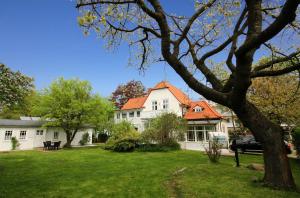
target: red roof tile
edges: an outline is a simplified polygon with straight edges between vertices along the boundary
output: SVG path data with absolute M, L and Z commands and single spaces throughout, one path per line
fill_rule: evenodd
M 210 119 L 220 119 L 223 117 L 215 110 L 205 101 L 198 101 L 196 102 L 191 102 L 190 105 L 191 105 L 190 107 L 184 116 L 185 119 L 189 120 L 193 120 Z M 200 112 L 196 112 L 195 113 L 194 108 L 198 106 L 202 108 L 202 111 Z
M 121 109 L 122 110 L 136 109 L 143 108 L 144 103 L 146 100 L 148 96 L 143 96 L 145 97 L 132 98 L 127 101 L 127 103 L 125 103 Z
M 176 98 L 181 104 L 188 105 L 192 102 L 191 101 L 188 96 L 179 89 L 167 82 L 165 81 L 163 81 L 159 83 L 151 90 L 153 90 L 167 88 Z

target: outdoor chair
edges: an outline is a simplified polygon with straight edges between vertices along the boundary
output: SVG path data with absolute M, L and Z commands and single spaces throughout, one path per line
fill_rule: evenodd
M 47 150 L 48 148 L 47 143 L 45 142 L 43 142 L 44 148 L 43 146 L 43 150 Z
M 62 141 L 57 141 L 59 142 L 54 142 L 53 149 L 55 150 L 59 150 L 61 142 Z
M 51 141 L 46 141 L 46 147 L 49 151 L 51 148 Z

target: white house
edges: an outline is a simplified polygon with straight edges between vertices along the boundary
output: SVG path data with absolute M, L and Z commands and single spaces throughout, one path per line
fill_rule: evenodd
M 12 137 L 16 137 L 20 145 L 19 144 L 18 150 L 28 150 L 40 147 L 43 147 L 43 142 L 48 141 L 56 142 L 61 140 L 61 147 L 66 143 L 66 136 L 61 128 L 48 127 L 46 128 L 42 126 L 46 123 L 38 119 L 28 119 L 28 117 L 21 117 L 21 120 L 4 119 L 0 119 L 0 151 L 8 151 L 12 149 L 12 145 L 11 140 Z M 73 146 L 79 145 L 79 141 L 81 140 L 84 133 L 89 133 L 90 137 L 91 137 L 94 129 L 90 127 L 86 127 L 80 131 L 76 134 L 72 143 Z M 92 144 L 92 138 L 91 138 L 88 144 Z
M 150 89 L 147 95 L 143 97 L 129 99 L 127 103 L 120 110 L 116 111 L 114 119 L 116 123 L 126 120 L 132 123 L 138 131 L 143 132 L 149 120 L 164 112 L 172 112 L 188 120 L 188 132 L 187 130 L 185 141 L 180 143 L 183 149 L 198 150 L 204 150 L 204 146 L 208 145 L 209 136 L 215 135 L 223 138 L 228 142 L 228 133 L 226 125 L 221 115 L 205 101 L 193 101 L 184 93 L 179 89 L 164 80 L 155 86 L 154 88 Z

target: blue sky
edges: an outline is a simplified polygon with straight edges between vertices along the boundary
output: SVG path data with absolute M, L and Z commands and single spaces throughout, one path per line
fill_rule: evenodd
M 117 51 L 109 52 L 104 48 L 104 41 L 96 38 L 94 34 L 85 37 L 81 29 L 77 23 L 78 10 L 75 8 L 76 0 L 15 0 L 13 1 L 2 1 L 0 9 L 0 62 L 5 64 L 14 70 L 18 70 L 25 74 L 34 78 L 37 90 L 47 87 L 51 82 L 59 77 L 70 78 L 77 78 L 90 81 L 95 91 L 103 96 L 109 96 L 118 84 L 126 82 L 133 79 L 142 81 L 144 85 L 148 88 L 165 79 L 189 94 L 194 99 L 198 99 L 200 96 L 192 91 L 176 73 L 167 65 L 161 62 L 152 65 L 142 76 L 136 68 L 128 66 L 129 50 L 128 46 L 124 44 Z M 193 0 L 161 0 L 169 13 L 176 13 L 180 15 L 190 14 L 193 9 Z M 255 56 L 260 57 L 262 53 L 257 53 Z M 223 59 L 224 54 L 220 54 L 221 57 L 215 57 Z
M 127 82 L 132 79 L 141 80 L 147 88 L 153 86 L 160 81 L 166 79 L 176 86 L 185 91 L 189 90 L 187 86 L 171 68 L 163 63 L 154 64 L 146 71 L 144 75 L 140 75 L 137 69 L 132 67 L 128 67 L 128 62 L 129 54 L 127 45 L 121 46 L 118 51 L 112 52 L 108 52 L 104 47 L 104 43 L 94 35 L 84 36 L 76 20 L 78 13 L 75 7 L 75 1 L 67 0 L 16 0 L 12 1 L 3 1 L 0 10 L 0 25 L 1 29 L 0 46 L 0 61 L 9 67 L 14 70 L 18 70 L 25 74 L 34 78 L 37 90 L 48 86 L 51 82 L 61 76 L 65 78 L 77 78 L 90 81 L 95 91 L 99 93 L 103 96 L 109 96 L 118 84 Z M 175 7 L 181 8 L 181 10 L 190 9 L 183 1 L 178 1 Z M 194 99 L 200 97 L 190 90 L 191 95 Z

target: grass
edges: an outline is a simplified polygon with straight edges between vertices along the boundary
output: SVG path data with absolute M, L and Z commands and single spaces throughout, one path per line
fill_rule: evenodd
M 274 198 L 279 197 L 300 197 L 300 193 L 292 192 L 280 191 L 260 186 L 260 184 L 252 182 L 253 177 L 261 178 L 263 173 L 247 169 L 245 166 L 250 163 L 262 163 L 261 156 L 249 155 L 241 155 L 242 167 L 238 168 L 234 167 L 234 162 L 232 157 L 222 157 L 220 164 L 211 164 L 208 160 L 207 156 L 201 153 L 193 151 L 184 151 L 145 153 L 141 152 L 127 153 L 115 153 L 97 148 L 82 148 L 49 152 L 35 151 L 24 151 L 5 153 L 0 153 L 0 197 L 80 197 L 173 197 L 261 197 L 265 198 L 270 197 Z M 299 162 L 291 161 L 292 163 L 295 180 L 300 187 L 300 169 Z

